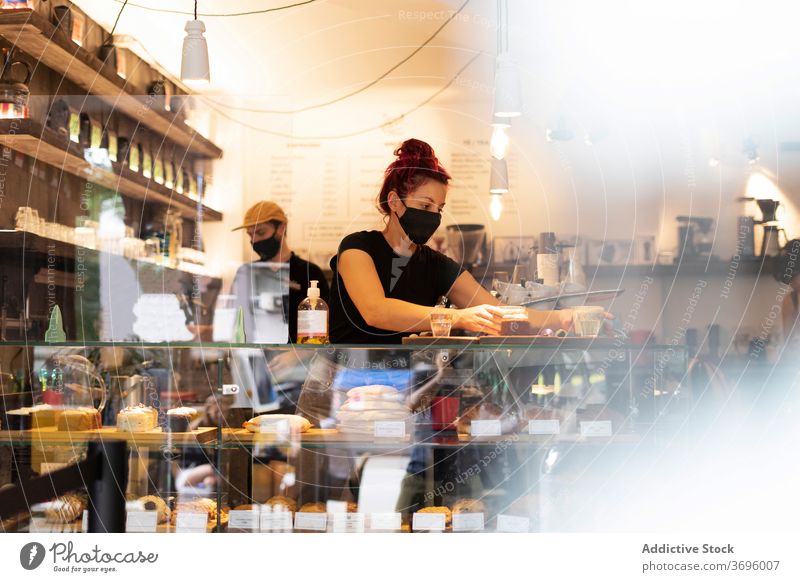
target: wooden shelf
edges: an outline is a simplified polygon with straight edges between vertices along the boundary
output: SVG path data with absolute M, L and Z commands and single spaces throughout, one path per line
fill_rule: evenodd
M 92 95 L 97 95 L 114 108 L 178 144 L 192 154 L 207 158 L 218 158 L 222 156 L 222 150 L 188 125 L 174 114 L 159 107 L 147 106 L 147 93 L 144 88 L 136 87 L 117 75 L 114 69 L 72 41 L 58 28 L 40 14 L 31 10 L 15 10 L 0 12 L 0 36 L 42 64 L 62 75 Z
M 53 426 L 39 429 L 21 430 L 0 430 L 0 442 L 18 444 L 55 445 L 82 445 L 91 441 L 126 441 L 134 448 L 156 447 L 165 445 L 174 446 L 182 445 L 195 446 L 203 444 L 215 445 L 217 428 L 211 427 L 199 428 L 189 432 L 171 433 L 156 429 L 145 432 L 134 432 L 118 431 L 116 427 L 104 427 L 95 430 L 77 431 L 58 430 Z
M 68 137 L 50 129 L 30 119 L 0 119 L 0 144 L 93 183 L 106 187 L 125 196 L 146 202 L 160 204 L 176 210 L 185 218 L 192 220 L 197 219 L 197 202 L 190 198 L 128 169 L 126 164 L 117 164 L 117 173 L 94 166 L 85 160 L 82 147 L 70 141 Z M 218 221 L 222 219 L 222 213 L 202 205 L 203 221 Z
M 87 253 L 103 253 L 104 251 L 82 247 L 66 242 L 51 239 L 28 232 L 18 231 L 0 231 L 0 246 L 8 257 L 13 256 L 11 248 L 25 253 L 33 253 L 67 259 L 74 259 L 79 252 Z M 221 279 L 212 275 L 198 275 L 188 271 L 167 266 L 144 260 L 134 259 L 126 259 L 136 264 L 140 272 L 144 269 L 149 269 L 157 273 L 170 273 L 177 277 L 187 275 L 204 279 L 221 281 Z M 113 255 L 123 259 L 123 255 Z

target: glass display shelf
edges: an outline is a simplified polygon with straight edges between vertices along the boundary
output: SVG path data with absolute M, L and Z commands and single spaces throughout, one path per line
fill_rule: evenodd
M 393 531 L 421 531 L 430 527 L 457 532 L 475 526 L 480 531 L 546 531 L 556 528 L 569 510 L 552 491 L 583 491 L 618 475 L 620 463 L 657 457 L 659 446 L 684 426 L 692 404 L 686 348 L 678 346 L 631 346 L 610 337 L 592 341 L 494 344 L 459 341 L 401 345 L 313 345 L 204 343 L 68 342 L 59 344 L 12 342 L 0 344 L 0 423 L 10 411 L 40 407 L 39 429 L 0 430 L 0 486 L 15 485 L 78 461 L 94 443 L 124 442 L 127 468 L 128 531 L 259 531 L 371 531 L 371 519 Z M 22 516 L 0 517 L 2 531 L 81 531 L 79 517 L 62 520 L 45 504 Z M 141 433 L 119 429 L 120 411 L 149 409 L 154 419 Z M 58 415 L 69 406 L 88 411 L 96 425 L 80 431 Z M 191 422 L 176 432 L 167 432 L 170 412 L 189 415 Z M 565 475 L 578 475 L 562 484 L 558 466 Z

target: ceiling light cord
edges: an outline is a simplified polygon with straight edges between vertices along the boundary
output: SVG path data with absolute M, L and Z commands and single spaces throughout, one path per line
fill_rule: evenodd
M 314 3 L 319 0 L 304 0 L 304 1 L 282 6 L 266 9 L 232 13 L 197 13 L 195 8 L 195 20 L 198 16 L 203 17 L 213 17 L 217 18 L 230 17 L 249 16 L 270 13 Z M 193 12 L 159 8 L 133 3 L 128 4 L 132 7 L 147 11 L 171 14 L 186 15 L 191 16 Z M 124 0 L 114 0 L 118 3 L 123 3 Z
M 256 132 L 289 139 L 300 140 L 327 140 L 344 139 L 353 137 L 364 134 L 390 126 L 394 124 L 425 106 L 454 84 L 461 74 L 480 57 L 486 53 L 478 52 L 445 84 L 424 100 L 408 110 L 380 124 L 356 131 L 344 134 L 324 136 L 298 136 L 287 133 L 274 131 L 252 125 L 232 117 L 224 111 L 210 104 L 211 109 L 218 113 L 229 120 L 241 126 Z M 227 105 L 225 109 L 230 109 Z
M 128 3 L 128 0 L 124 0 L 123 4 L 118 13 L 113 26 L 111 30 L 109 35 L 110 39 L 113 39 L 113 36 L 119 22 L 122 14 L 124 10 Z
M 328 101 L 300 108 L 287 110 L 278 110 L 224 106 L 228 109 L 254 113 L 275 114 L 292 114 L 301 113 L 332 105 L 359 94 L 374 86 L 386 78 L 392 73 L 410 60 L 424 48 L 430 44 L 442 30 L 460 14 L 464 10 L 471 0 L 465 0 L 458 9 L 451 14 L 423 43 L 419 45 L 409 54 L 378 77 L 360 88 Z
M 509 52 L 508 24 L 508 11 L 507 0 L 498 0 L 497 7 L 498 12 L 497 13 L 498 33 L 497 38 L 498 45 L 497 50 L 498 55 Z

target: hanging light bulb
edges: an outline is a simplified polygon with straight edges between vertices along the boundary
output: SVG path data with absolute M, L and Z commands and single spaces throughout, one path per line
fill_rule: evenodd
M 490 196 L 490 202 L 489 209 L 492 220 L 499 221 L 502 215 L 503 209 L 502 194 L 496 193 L 491 193 Z
M 491 159 L 490 180 L 490 193 L 495 194 L 500 194 L 508 192 L 508 173 L 506 160 L 501 160 L 494 158 Z
M 194 20 L 188 20 L 184 28 L 187 34 L 183 42 L 181 73 L 181 80 L 189 84 L 206 84 L 210 82 L 210 74 L 207 42 L 203 34 L 205 30 L 204 22 L 197 20 L 197 1 L 195 1 L 194 14 Z
M 497 159 L 504 159 L 507 153 L 509 145 L 509 140 L 508 131 L 510 124 L 507 119 L 499 118 L 495 117 L 492 124 L 493 128 L 490 144 L 490 152 L 493 157 Z

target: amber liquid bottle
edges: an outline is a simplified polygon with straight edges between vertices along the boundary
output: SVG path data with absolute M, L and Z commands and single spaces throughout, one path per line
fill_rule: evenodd
M 318 281 L 312 280 L 308 289 L 307 296 L 298 306 L 297 335 L 297 344 L 329 344 L 328 327 L 328 306 L 320 297 L 320 291 L 318 287 Z

